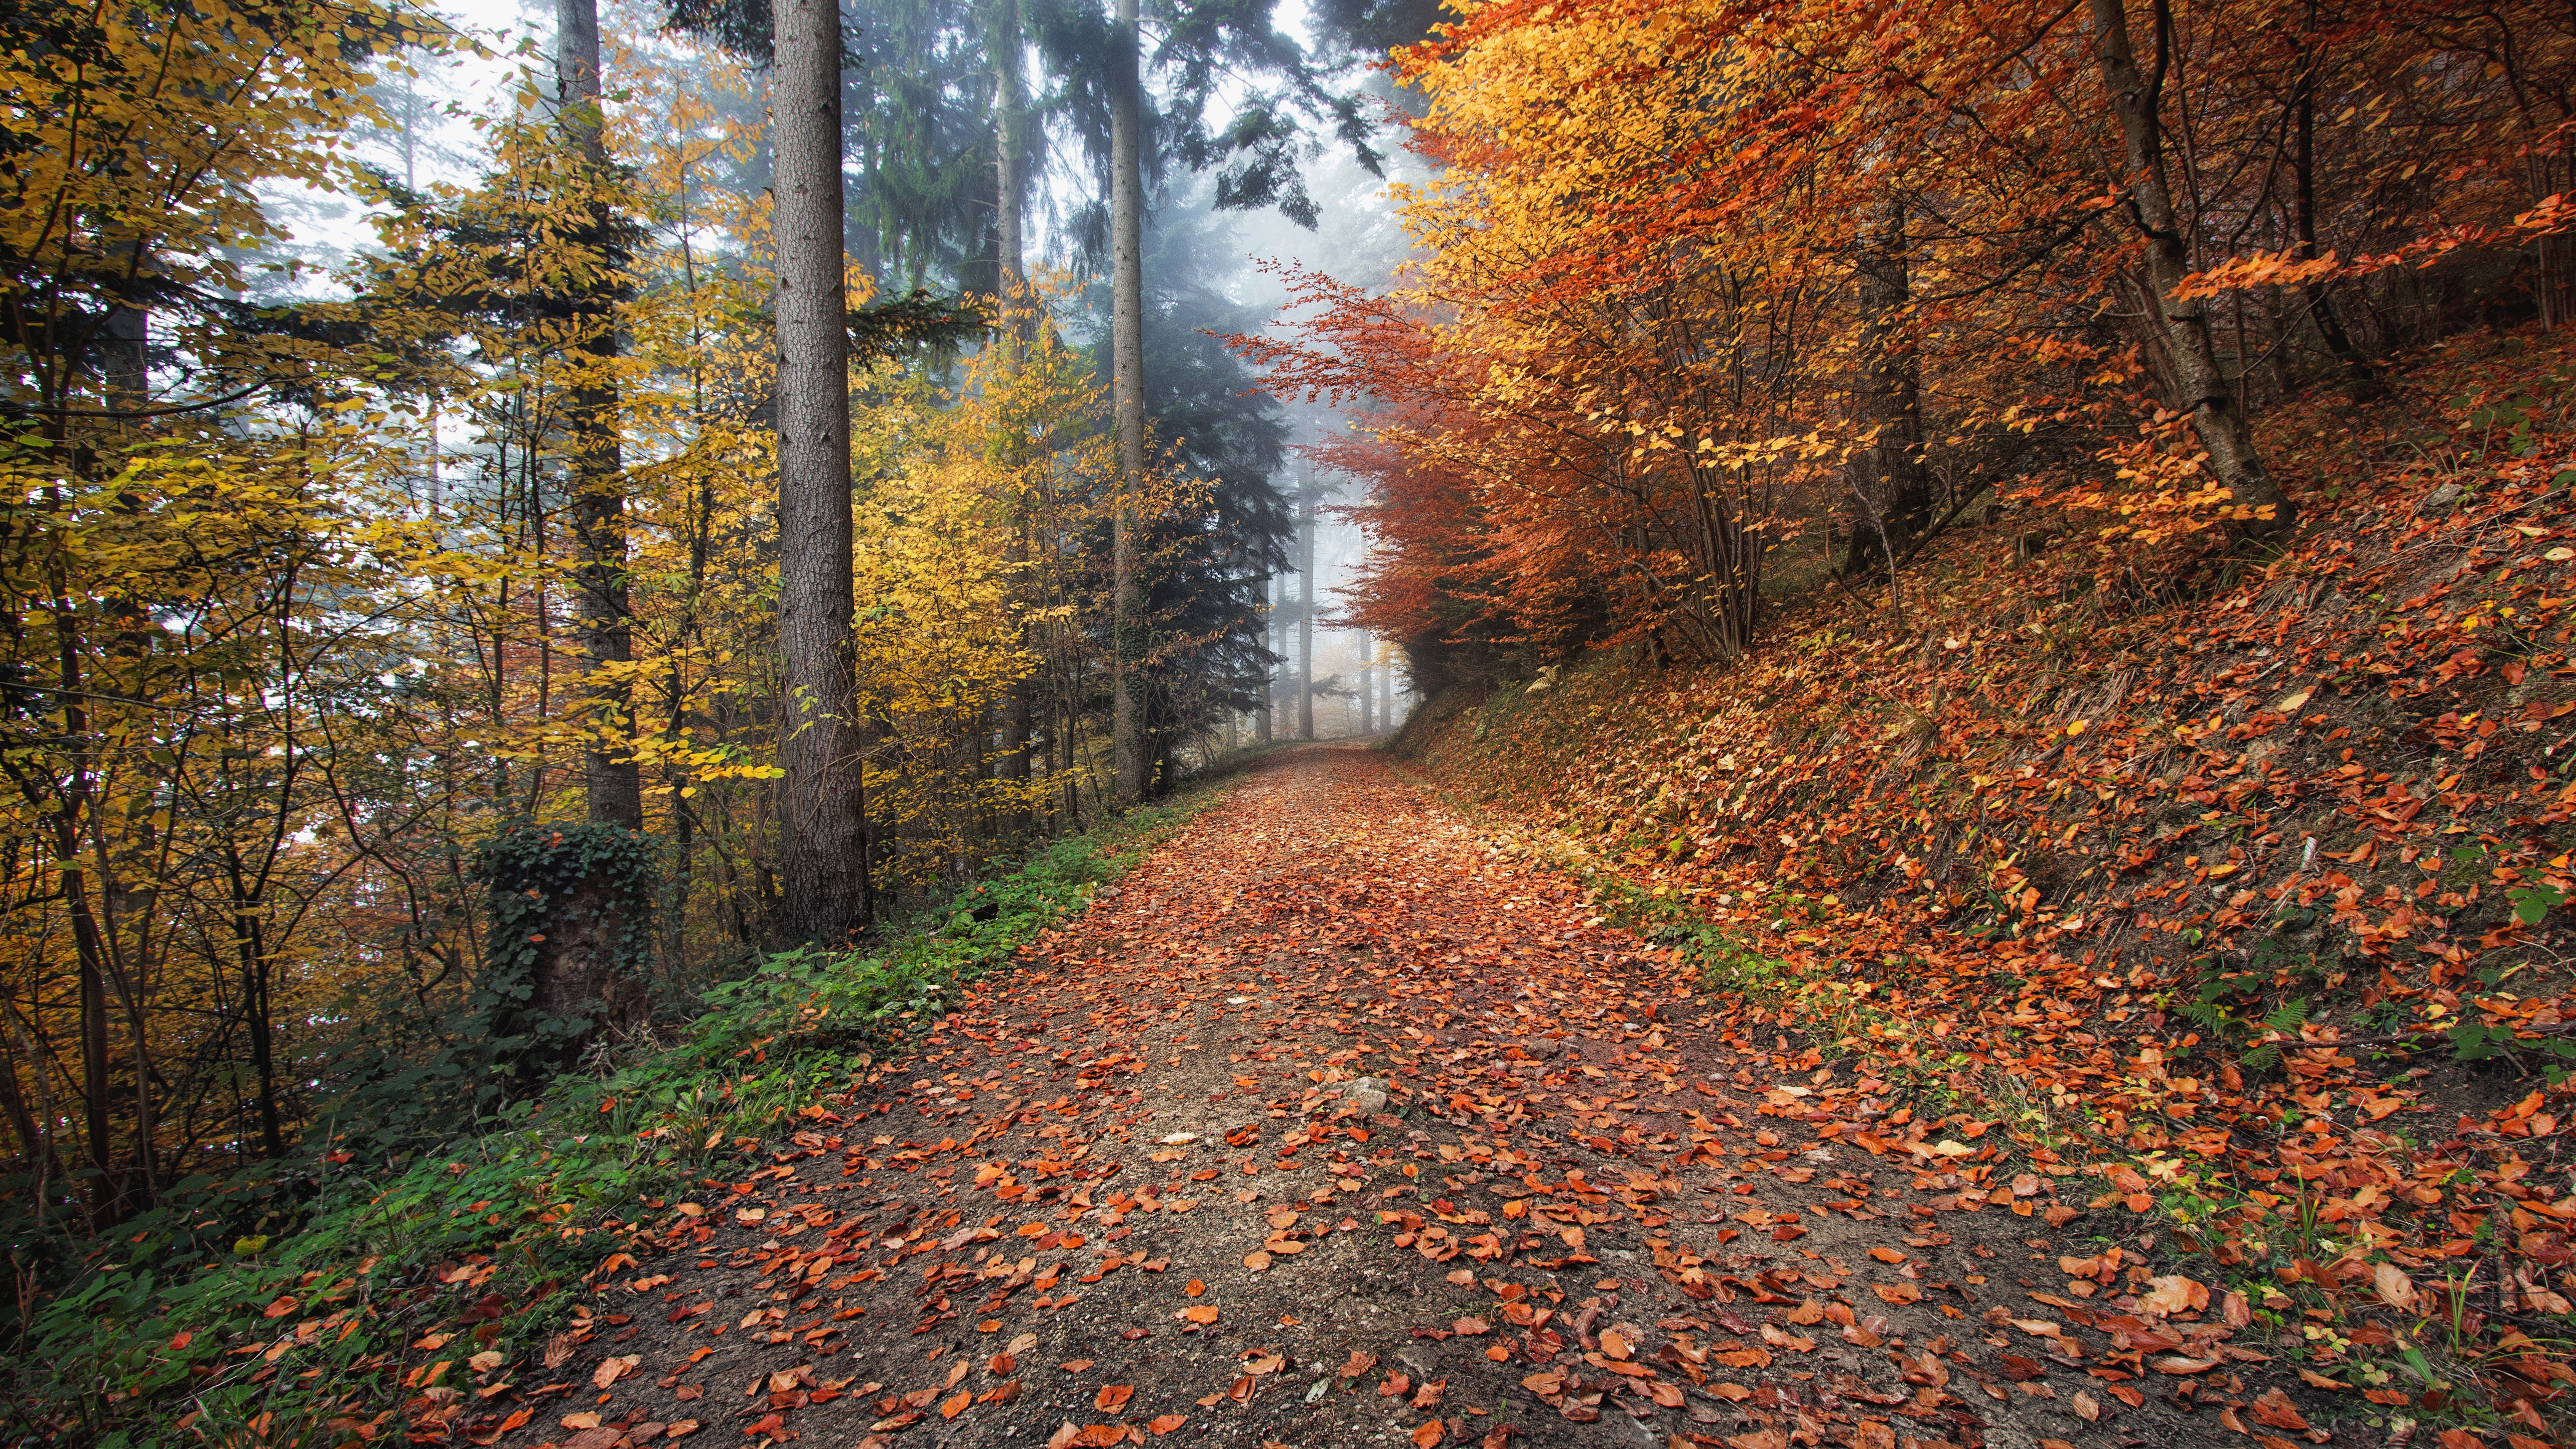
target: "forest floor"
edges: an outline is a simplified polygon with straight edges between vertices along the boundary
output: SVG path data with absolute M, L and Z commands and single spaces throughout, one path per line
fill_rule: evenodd
M 1724 1444 L 1736 1449 L 2010 1449 L 2328 1439 L 2316 1401 L 2252 1336 L 2243 1300 L 2174 1273 L 2128 1213 L 2086 1211 L 2097 1182 L 2054 1160 L 2023 1162 L 1968 1111 L 1927 1120 L 1802 1042 L 1761 1029 L 1591 909 L 1571 881 L 1491 846 L 1366 748 L 1318 747 L 1279 752 L 1012 971 L 983 982 L 881 1084 L 818 1100 L 743 1178 L 665 1204 L 538 1365 L 475 1361 L 473 1442 L 611 1449 L 706 1434 L 714 1444 L 1417 1444 Z

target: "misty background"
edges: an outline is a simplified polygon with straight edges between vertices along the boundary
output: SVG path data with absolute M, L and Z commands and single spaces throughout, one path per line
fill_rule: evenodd
M 1300 671 L 1311 671 L 1313 735 L 1331 739 L 1393 728 L 1416 699 L 1399 647 L 1338 623 L 1340 601 L 1367 557 L 1369 538 L 1335 510 L 1361 501 L 1357 481 L 1306 456 L 1305 449 L 1354 427 L 1350 410 L 1271 397 L 1219 339 L 1280 328 L 1287 272 L 1313 270 L 1369 288 L 1392 281 L 1409 248 L 1389 190 L 1426 172 L 1406 146 L 1405 116 L 1418 105 L 1369 63 L 1388 46 L 1419 39 L 1438 11 L 1421 0 L 1338 0 L 1326 25 L 1306 0 L 1283 0 L 1276 28 L 1370 120 L 1375 167 L 1333 136 L 1302 134 L 1286 150 L 1303 195 L 1285 203 L 1219 208 L 1221 163 L 1195 170 L 1167 144 L 1148 163 L 1146 390 L 1154 433 L 1204 477 L 1274 495 L 1284 533 L 1269 593 L 1275 736 L 1297 738 Z M 881 295 L 970 293 L 993 286 L 991 159 L 973 154 L 973 134 L 940 136 L 948 86 L 972 91 L 979 69 L 973 48 L 920 43 L 931 10 L 891 0 L 845 0 L 841 10 L 866 66 L 844 72 L 850 261 L 875 277 Z M 489 123 L 516 110 L 546 111 L 556 93 L 554 6 L 503 0 L 441 0 L 427 8 L 479 42 L 481 53 L 422 58 L 378 87 L 390 126 L 347 138 L 357 155 L 408 192 L 469 188 L 492 169 Z M 1106 383 L 1109 313 L 1102 186 L 1078 123 L 1059 113 L 1043 120 L 1025 215 L 1028 267 L 1070 284 L 1054 318 L 1071 342 L 1095 352 Z M 621 60 L 642 54 L 706 77 L 707 132 L 748 138 L 739 156 L 713 158 L 746 190 L 767 184 L 763 75 L 700 41 L 667 34 L 663 5 L 602 4 L 611 132 L 625 109 L 661 101 L 620 84 Z M 350 195 L 270 187 L 267 198 L 294 230 L 273 271 L 279 300 L 345 294 L 333 275 L 371 247 L 368 213 Z M 1202 126 L 1220 135 L 1237 122 L 1255 81 L 1219 75 Z M 1181 125 L 1168 111 L 1186 102 L 1149 61 L 1145 86 L 1166 138 Z M 890 135 L 907 140 L 911 175 L 884 165 Z M 1228 744 L 1255 739 L 1258 722 L 1249 713 L 1234 720 Z M 712 257 L 724 238 L 712 217 L 698 227 Z M 1142 23 L 1149 58 L 1163 29 L 1149 12 Z M 1032 44 L 1027 69 L 1041 87 L 1050 81 Z M 1310 203 L 1312 226 L 1291 217 Z M 1309 572 L 1303 527 L 1313 528 Z

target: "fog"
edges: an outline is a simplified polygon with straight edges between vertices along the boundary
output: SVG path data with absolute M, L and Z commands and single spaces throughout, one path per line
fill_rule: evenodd
M 1342 141 L 1312 134 L 1296 146 L 1297 167 L 1317 212 L 1313 228 L 1297 225 L 1275 205 L 1222 211 L 1210 207 L 1216 174 L 1169 159 L 1149 193 L 1149 256 L 1172 229 L 1182 229 L 1202 271 L 1193 284 L 1227 303 L 1219 325 L 1175 311 L 1175 322 L 1201 333 L 1276 329 L 1286 270 L 1310 268 L 1349 282 L 1383 284 L 1394 275 L 1407 246 L 1388 194 L 1389 181 L 1420 169 L 1404 147 L 1400 113 L 1384 76 L 1347 64 L 1331 77 L 1339 92 L 1357 95 L 1378 123 L 1370 143 L 1383 157 L 1374 175 Z M 554 8 L 497 0 L 444 0 L 433 11 L 478 41 L 480 54 L 409 59 L 416 74 L 387 74 L 378 97 L 391 125 L 348 138 L 354 155 L 395 184 L 416 192 L 472 187 L 490 168 L 489 123 L 516 112 L 543 114 L 553 90 Z M 1388 669 L 1403 689 L 1401 651 L 1340 623 L 1345 601 L 1369 545 L 1363 531 L 1334 512 L 1359 500 L 1356 481 L 1317 464 L 1304 450 L 1351 427 L 1352 417 L 1330 407 L 1287 402 L 1274 410 L 1287 429 L 1286 452 L 1266 481 L 1291 504 L 1319 494 L 1312 583 L 1295 573 L 1273 580 L 1275 639 L 1290 653 L 1275 688 L 1277 734 L 1294 737 L 1298 723 L 1289 682 L 1309 666 L 1317 689 L 1313 728 L 1323 737 L 1361 733 L 1361 713 L 1352 694 L 1366 670 L 1376 696 L 1367 722 L 1385 728 Z M 1078 127 L 1058 115 L 1045 120 L 1041 163 L 1032 174 L 1026 219 L 1030 264 L 1076 279 L 1085 304 L 1058 319 L 1079 342 L 1103 342 L 1107 308 L 1096 231 L 1101 186 Z M 371 242 L 366 210 L 349 194 L 271 187 L 266 196 L 295 234 L 283 251 L 299 266 L 272 284 L 278 295 L 322 296 L 339 290 L 332 274 Z M 667 54 L 694 46 L 660 33 L 661 7 L 611 2 L 600 7 L 610 66 L 611 115 L 640 99 L 616 83 L 619 47 Z M 914 262 L 913 277 L 936 292 L 972 291 L 974 264 L 954 242 L 948 258 Z M 1304 0 L 1288 0 L 1274 16 L 1279 30 L 1310 53 L 1318 49 Z M 1221 79 L 1205 121 L 1221 133 L 1249 83 Z M 936 125 L 936 116 L 853 114 L 848 127 Z M 1026 58 L 1033 84 L 1067 93 L 1033 44 Z M 1311 597 L 1317 612 L 1310 663 L 1302 658 L 1297 619 Z M 1174 105 L 1169 76 L 1148 68 L 1149 107 Z M 871 0 L 844 4 L 845 19 L 867 33 Z M 766 153 L 757 142 L 742 175 L 765 183 Z M 890 260 L 880 286 L 897 292 L 910 280 Z M 867 179 L 853 160 L 850 171 L 854 213 Z M 1292 571 L 1303 549 L 1292 533 L 1283 548 Z M 854 74 L 846 83 L 856 97 L 874 81 Z M 1164 360 L 1148 348 L 1147 387 Z M 1151 54 L 1159 35 L 1149 14 L 1144 43 Z M 1148 272 L 1149 295 L 1171 280 Z

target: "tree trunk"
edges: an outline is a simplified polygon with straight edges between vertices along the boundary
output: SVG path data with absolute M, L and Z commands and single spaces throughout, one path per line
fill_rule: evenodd
M 1874 526 L 1855 530 L 1841 572 L 1854 575 L 1878 561 L 1892 570 L 1930 519 L 1933 503 L 1928 469 L 1924 466 L 1919 364 L 1907 339 L 1906 314 L 1911 302 L 1908 251 L 1902 202 L 1890 202 L 1883 224 L 1864 235 L 1857 259 L 1857 289 L 1862 321 L 1861 361 L 1865 371 L 1856 399 L 1858 419 L 1876 429 L 1874 444 L 1853 461 L 1853 487 Z
M 119 304 L 111 308 L 101 321 L 99 347 L 101 379 L 109 408 L 140 412 L 149 406 L 148 349 L 148 312 Z
M 2312 48 L 2305 54 L 2296 90 L 2294 181 L 2298 254 L 2303 261 L 2318 257 L 2314 171 L 2314 100 L 2320 59 Z M 2354 402 L 2371 399 L 2383 391 L 2380 376 L 2348 335 L 2332 307 L 2328 288 L 2323 281 L 2312 280 L 2301 287 L 2307 313 L 2337 364 L 2340 382 Z M 2310 27 L 2315 23 L 2314 5 L 2310 9 Z
M 2124 0 L 2090 0 L 2101 74 L 2123 133 L 2128 174 L 2124 197 L 2130 221 L 2144 240 L 2147 290 L 2183 408 L 2192 418 L 2212 475 L 2243 506 L 2262 511 L 2235 526 L 2243 536 L 2262 537 L 2285 533 L 2296 523 L 2296 509 L 2264 466 L 2239 399 L 2217 361 L 2206 308 L 2200 300 L 2177 301 L 2171 295 L 2191 270 L 2188 249 L 2170 193 L 2161 137 L 2161 91 L 2172 45 L 2170 0 L 2150 0 L 2156 31 L 2155 73 L 2140 73 L 2130 39 Z
M 1298 621 L 1300 639 L 1296 737 L 1301 740 L 1315 739 L 1313 704 L 1313 634 L 1317 605 L 1315 561 L 1316 506 L 1319 498 L 1310 475 L 1300 483 L 1300 574 L 1302 581 L 1303 602 Z
M 865 853 L 861 735 L 855 715 L 851 493 L 842 175 L 839 12 L 833 0 L 776 0 L 772 84 L 778 350 L 777 403 L 780 559 L 779 637 L 784 669 L 778 792 L 785 928 L 793 939 L 834 945 L 852 937 L 869 920 L 870 896 Z
M 1373 735 L 1376 731 L 1373 714 L 1374 698 L 1374 673 L 1372 664 L 1364 663 L 1360 672 L 1358 699 L 1359 717 L 1359 732 L 1362 736 Z
M 1274 682 L 1279 666 L 1275 659 L 1264 669 L 1254 724 L 1256 742 L 1267 745 L 1273 741 Z M 1265 604 L 1270 606 L 1264 629 L 1266 647 L 1278 644 L 1279 607 L 1271 602 L 1274 591 L 1274 580 L 1265 576 L 1264 582 Z M 1269 651 L 1275 655 L 1283 651 L 1272 646 Z M 1284 588 L 1275 590 L 1284 595 Z
M 1024 305 L 1024 179 L 1020 163 L 1019 133 L 1025 98 L 1021 67 L 1022 41 L 1017 0 L 995 0 L 988 44 L 995 64 L 996 223 L 997 251 L 996 304 L 1004 326 L 1001 341 L 1015 364 L 1025 357 L 1030 319 L 1019 313 Z M 1015 681 L 1001 702 L 998 723 L 1003 739 L 995 774 L 1017 800 L 1031 774 L 1034 676 Z M 1002 830 L 1007 835 L 1023 835 L 1033 826 L 1033 814 L 1014 802 L 1002 811 Z M 1028 520 L 1020 515 L 1015 518 L 1012 564 L 1024 566 L 1032 552 Z M 1034 644 L 1025 625 L 1020 632 L 1024 647 Z M 1014 514 L 1025 514 L 1015 501 Z
M 1113 319 L 1113 402 L 1121 491 L 1113 519 L 1113 629 L 1112 634 L 1114 798 L 1121 805 L 1134 805 L 1147 795 L 1149 755 L 1145 734 L 1145 682 L 1142 677 L 1144 598 L 1138 563 L 1139 501 L 1144 490 L 1146 464 L 1141 312 L 1142 132 L 1138 0 L 1118 0 L 1111 42 L 1111 183 Z
M 1020 152 L 1026 89 L 1022 69 L 1024 40 L 1018 0 L 995 0 L 988 42 L 995 69 L 996 215 L 998 291 L 1006 301 L 1024 278 L 1024 177 Z M 1023 335 L 1021 327 L 1009 329 L 1015 342 Z
M 643 824 L 640 769 L 633 755 L 632 688 L 621 671 L 632 658 L 632 612 L 629 594 L 618 389 L 613 375 L 620 347 L 613 281 L 594 278 L 572 302 L 571 376 L 567 390 L 572 525 L 577 547 L 575 629 L 584 657 L 585 810 L 590 823 L 638 830 Z M 603 136 L 599 21 L 596 0 L 558 0 L 558 121 L 565 142 L 578 159 L 582 232 L 579 241 L 611 276 L 623 264 L 606 193 L 609 172 Z

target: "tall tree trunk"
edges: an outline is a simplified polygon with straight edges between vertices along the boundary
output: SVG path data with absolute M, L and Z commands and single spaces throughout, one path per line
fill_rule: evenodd
M 637 830 L 643 825 L 640 770 L 633 753 L 632 687 L 622 671 L 632 658 L 632 612 L 629 591 L 618 389 L 613 375 L 620 348 L 614 281 L 595 279 L 573 300 L 573 373 L 567 392 L 570 437 L 571 519 L 577 550 L 575 629 L 584 657 L 586 815 L 591 823 Z M 603 137 L 599 20 L 596 0 L 558 0 L 558 121 L 565 143 L 578 159 L 583 245 L 612 277 L 623 262 L 608 201 L 609 168 Z
M 861 733 L 855 714 L 853 543 L 844 254 L 839 12 L 835 0 L 775 0 L 772 87 L 778 343 L 779 631 L 784 670 L 778 792 L 785 929 L 792 939 L 830 944 L 846 941 L 868 922 L 871 904 L 865 847 Z
M 1280 665 L 1275 658 L 1265 669 L 1259 691 L 1259 700 L 1255 718 L 1255 739 L 1260 745 L 1273 742 L 1274 683 Z M 1264 576 L 1265 604 L 1269 606 L 1269 614 L 1264 623 L 1265 645 L 1275 656 L 1283 652 L 1279 645 L 1281 611 L 1278 604 L 1271 602 L 1274 591 L 1284 599 L 1284 588 L 1274 577 Z
M 1373 663 L 1364 662 L 1361 669 L 1358 696 L 1359 720 L 1359 733 L 1364 736 L 1376 733 L 1373 708 L 1375 695 Z
M 1876 553 L 1892 571 L 1933 512 L 1928 468 L 1924 467 L 1919 364 L 1907 340 L 1906 313 L 1912 299 L 1903 203 L 1890 202 L 1882 223 L 1864 234 L 1857 259 L 1857 289 L 1862 321 L 1861 362 L 1865 370 L 1856 399 L 1858 417 L 1877 430 L 1871 449 L 1853 460 L 1853 486 L 1873 526 L 1855 529 L 1841 571 L 1850 575 L 1870 566 Z
M 1300 482 L 1300 556 L 1299 571 L 1302 581 L 1303 604 L 1298 621 L 1300 639 L 1296 737 L 1301 740 L 1315 739 L 1314 716 L 1313 633 L 1318 601 L 1315 574 L 1315 554 L 1318 493 L 1310 475 Z
M 1147 793 L 1149 757 L 1145 735 L 1145 682 L 1142 676 L 1144 598 L 1138 560 L 1139 504 L 1145 485 L 1146 458 L 1142 388 L 1142 120 L 1138 0 L 1117 0 L 1111 44 L 1111 173 L 1113 321 L 1112 331 L 1114 416 L 1121 488 L 1113 519 L 1113 626 L 1112 649 L 1114 797 L 1121 806 L 1138 803 Z
M 2303 261 L 2318 257 L 2314 168 L 2314 106 L 2317 77 L 2322 61 L 2312 44 L 2304 55 L 2295 91 L 2295 132 L 2294 181 L 2298 254 Z M 2332 307 L 2327 286 L 2322 280 L 2311 280 L 2300 288 L 2308 314 L 2337 364 L 2341 384 L 2355 401 L 2367 400 L 2382 391 L 2382 379 L 2344 329 Z M 2309 21 L 2312 30 L 2315 23 L 2315 6 L 2311 4 Z
M 2212 476 L 2243 506 L 2270 511 L 2239 522 L 2238 533 L 2258 538 L 2287 532 L 2296 522 L 2297 510 L 2263 464 L 2241 402 L 2217 360 L 2207 311 L 2201 300 L 2177 301 L 2171 295 L 2191 270 L 2188 248 L 2169 188 L 2161 131 L 2161 90 L 2173 47 L 2170 0 L 2149 0 L 2155 24 L 2156 54 L 2153 74 L 2141 74 L 2131 42 L 2125 0 L 2089 0 L 2097 31 L 2096 50 L 2102 77 L 2124 136 L 2127 173 L 2125 200 L 2129 219 L 2144 241 L 2147 291 L 2184 409 L 2192 416 Z
M 993 0 L 987 42 L 995 70 L 997 291 L 1006 299 L 1024 280 L 1024 195 L 1026 183 L 1021 152 L 1026 104 L 1023 52 L 1025 42 L 1018 0 Z M 1021 327 L 1011 328 L 1015 342 L 1025 335 Z
M 1001 341 L 1015 365 L 1025 358 L 1030 320 L 1019 311 L 1024 305 L 1024 182 L 1020 152 L 1021 113 L 1025 105 L 1021 52 L 1023 44 L 1017 0 L 994 0 L 987 44 L 995 67 L 996 222 L 997 254 L 996 303 L 1005 325 Z M 1030 774 L 1033 695 L 1038 683 L 1034 675 L 1014 682 L 1000 703 L 998 723 L 1003 739 L 994 775 L 1010 790 L 1023 793 Z M 1015 500 L 1011 563 L 1024 567 L 1032 553 L 1029 522 L 1023 505 Z M 1032 813 L 1015 804 L 1002 811 L 1003 832 L 1010 835 L 1025 834 L 1033 825 Z M 1020 632 L 1024 648 L 1034 644 L 1025 625 Z

